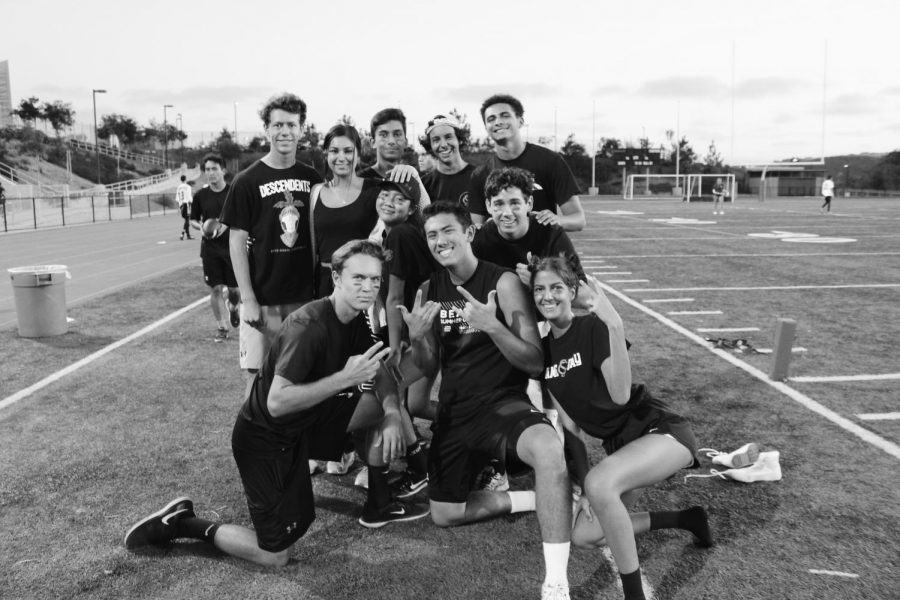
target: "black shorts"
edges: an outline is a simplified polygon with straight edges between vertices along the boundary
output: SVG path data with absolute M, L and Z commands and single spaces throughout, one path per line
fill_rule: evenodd
M 329 410 L 322 412 L 293 445 L 259 451 L 243 449 L 248 443 L 254 445 L 265 436 L 266 431 L 238 416 L 232 435 L 232 451 L 240 474 L 259 547 L 267 552 L 279 552 L 288 548 L 304 535 L 315 518 L 314 498 L 308 459 L 339 460 L 343 452 L 349 423 L 362 394 L 356 393 L 351 397 L 329 400 Z
M 224 285 L 231 288 L 237 288 L 238 286 L 231 262 L 230 257 L 214 252 L 207 252 L 202 257 L 202 264 L 205 283 L 210 287 L 215 287 L 220 285 Z
M 533 425 L 543 423 L 551 426 L 544 413 L 533 406 L 524 390 L 498 390 L 489 396 L 449 405 L 439 405 L 429 452 L 429 498 L 436 501 L 454 503 L 465 502 L 469 493 L 473 476 L 490 457 L 503 461 L 515 457 L 515 448 L 519 437 L 524 430 Z
M 630 414 L 625 422 L 614 435 L 604 438 L 603 447 L 608 456 L 629 443 L 647 434 L 659 434 L 668 435 L 686 447 L 690 452 L 693 458 L 692 464 L 685 468 L 696 468 L 700 465 L 697 455 L 697 443 L 688 421 L 683 417 L 671 411 L 665 403 L 653 397 L 641 386 L 635 386 L 636 393 L 641 393 L 643 397 Z

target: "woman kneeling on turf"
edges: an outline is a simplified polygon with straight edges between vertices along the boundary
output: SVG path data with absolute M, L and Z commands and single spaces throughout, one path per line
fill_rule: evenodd
M 634 534 L 661 528 L 678 528 L 691 531 L 704 547 L 712 544 L 706 511 L 699 506 L 680 511 L 628 513 L 628 509 L 638 498 L 642 488 L 667 479 L 679 470 L 697 465 L 695 440 L 687 421 L 649 394 L 643 385 L 633 385 L 622 320 L 594 278 L 580 284 L 572 268 L 561 258 L 545 258 L 534 267 L 531 280 L 535 305 L 551 327 L 543 341 L 545 361 L 544 385 L 562 424 L 565 441 L 575 464 L 574 481 L 580 482 L 584 492 L 574 512 L 572 543 L 584 547 L 609 546 L 619 570 L 626 600 L 644 598 Z M 602 440 L 608 456 L 591 469 L 581 432 Z M 583 292 L 591 313 L 575 317 L 571 306 L 580 285 L 587 287 Z

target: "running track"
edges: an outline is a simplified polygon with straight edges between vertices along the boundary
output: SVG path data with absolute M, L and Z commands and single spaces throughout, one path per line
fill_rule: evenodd
M 199 264 L 199 239 L 180 241 L 181 217 L 174 213 L 171 215 L 66 227 L 0 234 L 0 329 L 15 327 L 16 319 L 12 288 L 7 268 L 36 265 L 65 264 L 73 277 L 65 282 L 67 306 L 71 306 L 182 267 Z

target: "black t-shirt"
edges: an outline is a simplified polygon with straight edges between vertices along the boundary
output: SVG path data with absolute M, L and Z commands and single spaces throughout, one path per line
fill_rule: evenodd
M 422 177 L 422 183 L 428 193 L 431 202 L 444 201 L 451 201 L 468 209 L 470 188 L 472 176 L 475 171 L 475 165 L 468 164 L 460 171 L 451 175 L 439 173 L 436 169 Z
M 421 284 L 440 268 L 427 246 L 423 228 L 418 219 L 412 219 L 394 226 L 387 232 L 383 242 L 386 256 L 385 267 L 385 280 L 381 286 L 382 298 L 386 300 L 389 283 L 389 276 L 393 275 L 404 281 L 404 297 L 403 302 L 407 309 L 411 310 L 417 291 Z
M 603 439 L 613 436 L 626 421 L 630 413 L 642 399 L 643 395 L 634 395 L 624 406 L 612 402 L 601 368 L 603 361 L 610 356 L 609 333 L 605 323 L 593 313 L 575 317 L 569 330 L 558 339 L 551 332 L 543 340 L 545 368 L 543 378 L 544 383 L 566 412 L 579 427 L 592 436 Z
M 206 185 L 193 196 L 193 202 L 191 206 L 190 219 L 198 222 L 202 225 L 209 218 L 220 218 L 230 185 L 226 184 L 222 190 L 217 192 Z M 229 257 L 229 231 L 228 230 L 212 240 L 205 237 L 201 238 L 201 257 L 224 256 Z
M 320 195 L 314 210 L 314 215 L 317 249 L 320 262 L 330 263 L 333 252 L 350 240 L 367 239 L 378 221 L 378 215 L 375 208 L 375 203 L 379 195 L 378 180 L 364 179 L 360 195 L 351 203 L 342 207 L 329 207 L 324 204 Z
M 494 220 L 489 220 L 476 232 L 472 245 L 473 251 L 478 258 L 489 261 L 504 267 L 515 270 L 518 263 L 527 264 L 527 255 L 529 251 L 533 256 L 542 258 L 564 256 L 569 259 L 570 265 L 574 265 L 577 277 L 582 280 L 586 279 L 580 260 L 569 237 L 563 228 L 557 225 L 547 225 L 539 223 L 534 216 L 529 216 L 529 229 L 524 236 L 517 240 L 507 240 L 501 236 Z
M 380 172 L 375 169 L 375 164 L 370 166 L 366 167 L 358 172 L 358 176 L 368 179 L 374 179 L 379 180 L 385 178 Z
M 495 169 L 505 167 L 518 167 L 531 172 L 534 176 L 535 182 L 533 210 L 536 212 L 547 209 L 557 213 L 557 207 L 581 192 L 570 169 L 560 155 L 541 146 L 527 143 L 521 155 L 509 161 L 499 159 L 494 153 L 487 163 L 477 168 L 472 176 L 469 200 L 470 213 L 487 216 L 484 187 L 489 173 Z
M 309 199 L 311 186 L 322 181 L 321 176 L 310 166 L 298 162 L 285 169 L 275 169 L 258 160 L 235 177 L 222 212 L 222 222 L 231 227 L 247 231 L 252 242 L 249 252 L 250 274 L 254 293 L 260 305 L 279 305 L 304 302 L 314 298 L 315 279 L 309 217 Z
M 471 327 L 462 315 L 466 301 L 456 288 L 446 269 L 440 269 L 431 276 L 427 299 L 440 303 L 439 318 L 435 320 L 434 331 L 440 345 L 442 381 L 439 392 L 440 403 L 456 404 L 478 399 L 506 388 L 524 393 L 527 386 L 528 375 L 515 367 L 506 359 L 488 334 Z M 470 279 L 461 285 L 479 302 L 486 302 L 489 292 L 496 289 L 499 278 L 509 270 L 479 259 L 476 270 Z M 498 302 L 497 317 L 501 322 L 506 323 Z
M 293 444 L 322 411 L 329 411 L 329 399 L 309 409 L 274 418 L 268 411 L 267 398 L 275 375 L 279 375 L 294 384 L 312 383 L 342 370 L 350 356 L 362 354 L 372 345 L 371 333 L 364 314 L 360 314 L 348 324 L 339 321 L 330 298 L 323 298 L 309 303 L 289 315 L 282 325 L 254 381 L 247 399 L 241 408 L 240 417 L 254 425 L 249 431 L 257 432 L 259 436 L 241 439 L 242 449 L 260 452 L 274 451 Z M 347 388 L 331 398 L 352 395 L 354 388 Z

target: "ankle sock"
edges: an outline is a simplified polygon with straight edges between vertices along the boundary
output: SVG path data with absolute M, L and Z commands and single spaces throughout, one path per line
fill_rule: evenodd
M 544 584 L 561 584 L 568 585 L 567 574 L 567 567 L 570 551 L 570 542 L 554 543 L 543 542 L 543 552 L 546 572 Z
M 212 544 L 219 525 L 215 522 L 193 516 L 189 516 L 179 519 L 177 522 L 178 537 L 186 537 L 205 541 Z
M 368 469 L 369 477 L 369 483 L 367 497 L 367 502 L 371 508 L 382 508 L 391 502 L 391 493 L 388 480 L 389 466 L 377 466 L 369 465 Z
M 536 503 L 535 492 L 531 491 L 510 491 L 506 492 L 509 496 L 511 507 L 511 513 L 536 511 Z
M 713 539 L 705 509 L 700 506 L 694 506 L 680 511 L 665 511 L 649 512 L 650 522 L 650 530 L 668 529 L 675 528 L 690 531 L 697 539 L 700 546 L 709 547 L 713 545 Z
M 625 574 L 620 572 L 620 577 L 622 582 L 624 597 L 625 600 L 646 600 L 643 590 L 641 578 L 641 570 L 639 566 L 638 569 L 633 572 Z

